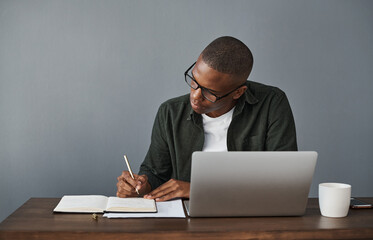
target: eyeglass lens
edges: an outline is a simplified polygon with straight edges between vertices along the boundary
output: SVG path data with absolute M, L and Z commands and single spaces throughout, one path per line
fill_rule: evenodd
M 185 76 L 185 77 L 188 85 L 195 90 L 198 90 L 196 89 L 201 88 L 201 92 L 203 96 L 203 97 L 212 102 L 215 102 L 217 100 L 216 96 L 212 95 L 209 91 L 202 87 L 193 79 L 188 75 Z

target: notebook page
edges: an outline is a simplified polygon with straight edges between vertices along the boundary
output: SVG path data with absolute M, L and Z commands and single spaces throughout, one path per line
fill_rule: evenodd
M 178 199 L 179 200 L 175 200 L 163 202 L 156 202 L 158 212 L 156 213 L 105 213 L 102 217 L 113 218 L 184 218 L 186 217 L 184 211 L 182 203 L 182 200 Z
M 107 203 L 107 198 L 106 196 L 96 195 L 64 195 L 61 200 L 54 210 L 54 212 L 103 212 L 106 207 Z
M 127 198 L 109 197 L 107 205 L 107 211 L 112 211 L 133 212 L 155 212 L 157 211 L 155 203 L 155 201 L 151 199 L 137 198 Z

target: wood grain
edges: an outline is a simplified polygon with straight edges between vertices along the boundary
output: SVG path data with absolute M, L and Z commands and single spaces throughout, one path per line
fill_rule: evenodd
M 31 198 L 0 224 L 0 239 L 119 239 L 197 239 L 320 239 L 373 239 L 373 209 L 350 209 L 348 217 L 342 218 L 327 218 L 320 215 L 317 199 L 309 199 L 307 210 L 305 215 L 301 217 L 256 217 L 234 218 L 197 218 L 175 219 L 110 219 L 104 218 L 100 214 L 97 220 L 92 219 L 92 214 L 75 214 L 53 213 L 54 208 L 61 199 L 55 198 Z M 361 198 L 372 204 L 373 198 Z

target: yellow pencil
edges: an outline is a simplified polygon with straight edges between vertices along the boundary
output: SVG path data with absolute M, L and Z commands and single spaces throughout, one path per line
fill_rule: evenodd
M 131 176 L 131 178 L 135 180 L 133 174 L 128 160 L 126 155 L 124 155 L 124 158 L 128 169 Z M 139 192 L 137 188 L 135 188 L 136 191 L 139 196 Z

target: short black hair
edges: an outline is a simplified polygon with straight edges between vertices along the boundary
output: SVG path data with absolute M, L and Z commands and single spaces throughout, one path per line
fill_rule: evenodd
M 228 36 L 224 36 L 216 39 L 212 42 L 202 51 L 201 55 L 204 62 L 212 68 L 220 72 L 230 74 L 248 77 L 252 69 L 253 63 L 253 58 L 252 54 L 250 50 L 244 43 L 237 39 L 233 37 Z

